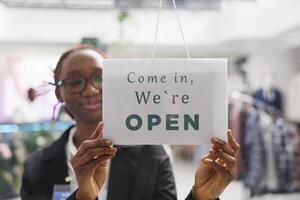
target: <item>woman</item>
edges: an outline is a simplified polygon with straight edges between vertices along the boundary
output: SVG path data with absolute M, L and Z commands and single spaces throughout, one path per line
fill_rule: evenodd
M 100 50 L 87 46 L 80 46 L 63 53 L 55 69 L 54 74 L 56 89 L 56 95 L 59 101 L 65 104 L 65 108 L 75 121 L 77 123 L 64 132 L 60 138 L 49 146 L 31 155 L 25 162 L 22 180 L 21 195 L 22 199 L 51 199 L 55 185 L 64 184 L 71 184 L 78 188 L 68 199 L 87 200 L 97 198 L 115 200 L 125 199 L 132 200 L 149 199 L 153 200 L 160 199 L 167 200 L 176 199 L 176 191 L 174 178 L 171 165 L 168 157 L 162 146 L 147 145 L 143 146 L 112 146 L 112 142 L 103 138 L 102 109 L 102 77 L 101 63 L 105 56 Z M 197 170 L 194 188 L 187 199 L 216 199 L 233 178 L 235 167 L 235 154 L 238 150 L 238 145 L 233 138 L 230 131 L 228 133 L 228 143 L 216 138 L 212 140 L 213 146 L 210 154 L 203 159 Z M 106 183 L 108 173 L 109 177 Z

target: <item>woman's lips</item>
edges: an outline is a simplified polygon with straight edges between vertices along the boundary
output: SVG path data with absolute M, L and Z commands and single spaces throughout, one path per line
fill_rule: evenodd
M 84 108 L 88 110 L 92 110 L 99 109 L 101 105 L 101 102 L 97 102 L 93 103 L 85 103 L 83 104 L 83 108 Z

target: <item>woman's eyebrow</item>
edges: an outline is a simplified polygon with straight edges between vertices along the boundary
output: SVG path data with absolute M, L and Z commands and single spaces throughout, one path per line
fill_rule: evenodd
M 70 71 L 65 74 L 67 75 L 82 75 L 82 73 L 81 72 L 77 70 L 72 70 L 74 71 Z
M 102 74 L 102 69 L 100 68 L 96 69 L 95 69 L 91 72 L 94 74 Z

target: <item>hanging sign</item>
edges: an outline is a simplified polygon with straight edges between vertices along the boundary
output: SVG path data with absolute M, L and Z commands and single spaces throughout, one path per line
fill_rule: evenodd
M 105 59 L 103 63 L 103 107 L 104 137 L 111 139 L 116 144 L 136 145 L 141 144 L 197 144 L 210 143 L 211 136 L 216 136 L 224 139 L 226 135 L 227 123 L 227 95 L 226 91 L 227 83 L 227 59 Z

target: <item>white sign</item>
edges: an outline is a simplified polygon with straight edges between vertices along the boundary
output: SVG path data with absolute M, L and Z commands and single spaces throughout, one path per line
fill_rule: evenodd
M 103 107 L 104 137 L 111 139 L 116 144 L 196 144 L 210 143 L 210 137 L 215 136 L 222 138 L 226 138 L 227 121 L 227 59 L 105 59 L 103 65 Z

